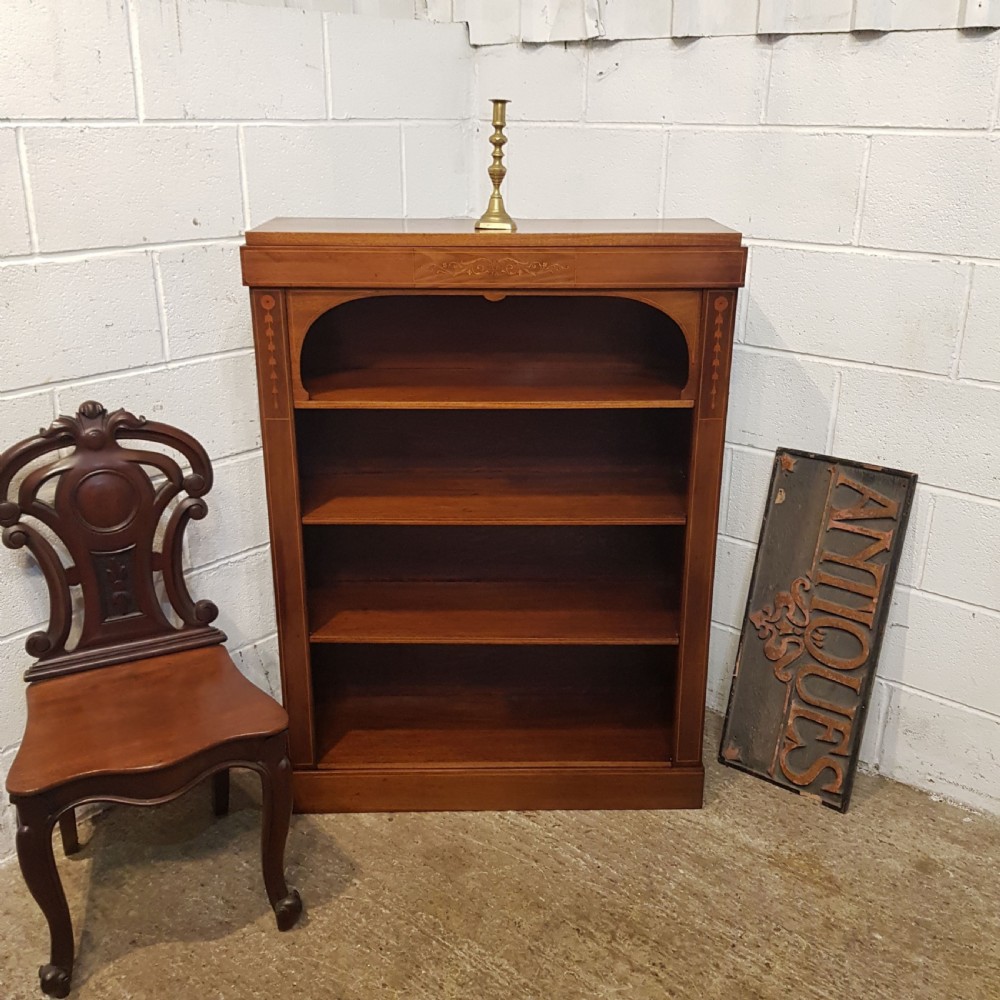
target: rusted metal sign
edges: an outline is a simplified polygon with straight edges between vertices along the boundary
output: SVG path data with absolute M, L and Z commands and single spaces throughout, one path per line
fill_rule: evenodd
M 869 698 L 916 481 L 916 475 L 790 450 L 777 450 L 720 749 L 720 761 L 817 799 L 842 812 L 848 807 Z

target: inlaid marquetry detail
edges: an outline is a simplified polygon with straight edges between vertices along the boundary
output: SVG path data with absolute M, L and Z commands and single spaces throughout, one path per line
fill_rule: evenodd
M 279 294 L 267 291 L 260 291 L 254 293 L 254 304 L 257 335 L 261 343 L 257 353 L 258 375 L 263 417 L 287 417 L 285 385 L 284 303 Z
M 264 331 L 267 341 L 269 377 L 271 400 L 273 407 L 277 412 L 280 406 L 280 401 L 278 381 L 273 311 L 275 304 L 274 296 L 266 294 L 260 297 L 261 308 L 265 310 L 264 317 Z
M 711 369 L 710 409 L 714 412 L 716 408 L 722 361 L 723 348 L 722 343 L 724 318 L 730 304 L 726 297 L 721 295 L 716 297 L 713 304 L 715 312 Z
M 429 252 L 418 254 L 414 268 L 415 281 L 420 284 L 467 284 L 528 282 L 539 284 L 554 284 L 571 283 L 575 278 L 574 258 L 567 254 L 528 255 L 524 254 L 485 254 L 479 255 Z
M 436 265 L 436 271 L 440 276 L 485 278 L 504 277 L 534 277 L 559 274 L 566 275 L 570 270 L 566 264 L 557 261 L 531 260 L 522 260 L 512 257 L 492 258 L 484 257 L 468 261 L 445 261 Z

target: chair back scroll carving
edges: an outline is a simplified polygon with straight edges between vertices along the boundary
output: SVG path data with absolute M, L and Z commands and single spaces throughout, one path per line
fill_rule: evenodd
M 28 681 L 225 641 L 224 634 L 210 625 L 219 612 L 211 601 L 193 601 L 183 580 L 181 547 L 187 523 L 208 513 L 204 497 L 212 487 L 212 470 L 206 452 L 194 438 L 177 429 L 119 409 L 110 413 L 99 402 L 83 402 L 75 416 L 62 416 L 37 434 L 0 454 L 0 523 L 4 545 L 13 549 L 26 547 L 38 561 L 48 586 L 50 605 L 48 629 L 32 633 L 25 642 L 28 653 L 37 659 L 24 676 Z M 128 441 L 161 443 L 185 456 L 192 469 L 187 475 L 171 456 L 129 445 Z M 73 618 L 72 586 L 82 591 L 82 624 L 74 647 L 67 649 Z M 156 588 L 156 573 L 162 574 L 163 589 L 182 626 L 176 628 L 164 614 Z M 67 566 L 38 525 L 43 525 L 59 539 L 70 558 Z M 30 469 L 14 492 L 13 482 L 20 471 L 51 454 L 53 459 Z M 167 508 L 181 494 L 187 494 L 171 509 L 158 549 L 157 534 Z M 158 471 L 164 477 L 154 485 L 144 466 Z

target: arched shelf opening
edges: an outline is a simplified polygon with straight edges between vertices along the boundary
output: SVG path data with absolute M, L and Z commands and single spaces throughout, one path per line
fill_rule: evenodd
M 302 344 L 298 372 L 302 393 L 296 404 L 303 407 L 441 409 L 690 407 L 688 343 L 680 326 L 668 315 L 645 302 L 614 295 L 504 295 L 497 299 L 479 294 L 391 295 L 359 298 L 327 310 L 311 324 Z

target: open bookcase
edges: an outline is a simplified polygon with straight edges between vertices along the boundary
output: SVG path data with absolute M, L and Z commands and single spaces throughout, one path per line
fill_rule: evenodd
M 285 219 L 247 232 L 243 275 L 252 292 L 284 695 L 290 715 L 296 806 L 302 810 L 669 807 L 701 805 L 701 741 L 713 564 L 735 294 L 746 264 L 739 234 L 704 220 L 578 224 L 538 223 L 513 235 L 477 235 L 468 221 L 411 222 Z

